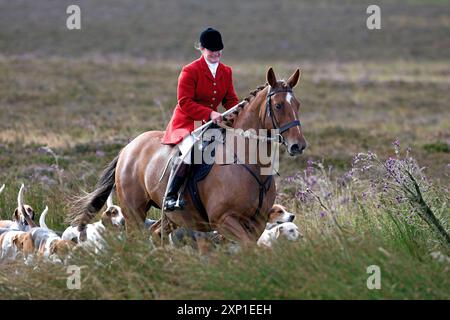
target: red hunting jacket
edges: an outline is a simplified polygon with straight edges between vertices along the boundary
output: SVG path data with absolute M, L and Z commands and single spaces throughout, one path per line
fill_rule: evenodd
M 163 144 L 177 144 L 194 130 L 194 121 L 206 122 L 210 120 L 210 115 L 213 110 L 216 111 L 220 103 L 228 110 L 239 102 L 233 85 L 231 68 L 219 62 L 216 73 L 216 77 L 214 78 L 203 56 L 182 68 L 178 81 L 178 90 L 177 88 L 178 101 L 162 141 Z

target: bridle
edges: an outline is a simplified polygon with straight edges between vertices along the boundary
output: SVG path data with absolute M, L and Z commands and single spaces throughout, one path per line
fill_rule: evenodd
M 277 135 L 281 144 L 286 144 L 283 136 L 282 135 L 284 132 L 295 126 L 299 126 L 301 125 L 299 120 L 295 120 L 288 123 L 284 125 L 280 126 L 276 118 L 273 110 L 271 101 L 271 97 L 276 94 L 285 92 L 286 93 L 292 93 L 292 89 L 288 87 L 283 88 L 273 89 L 269 84 L 269 88 L 267 96 L 265 112 L 263 120 L 266 116 L 270 117 L 272 122 L 273 128 L 279 130 L 279 132 Z

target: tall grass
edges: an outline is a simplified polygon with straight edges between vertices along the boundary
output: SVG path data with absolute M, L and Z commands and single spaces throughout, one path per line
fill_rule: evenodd
M 152 247 L 146 235 L 132 243 L 108 236 L 109 252 L 99 255 L 77 249 L 68 264 L 81 267 L 81 290 L 68 290 L 66 266 L 43 264 L 26 266 L 18 260 L 0 268 L 0 298 L 52 299 L 57 298 L 80 299 L 320 299 L 450 299 L 448 272 L 450 249 L 437 232 L 426 223 L 410 203 L 389 200 L 383 187 L 384 179 L 375 181 L 360 172 L 363 157 L 359 153 L 350 173 L 342 176 L 318 162 L 309 161 L 305 170 L 279 183 L 282 191 L 278 200 L 298 212 L 296 222 L 305 236 L 300 242 L 279 242 L 273 250 L 254 247 L 232 254 L 224 247 L 218 248 L 207 256 L 201 256 L 189 248 Z M 448 206 L 440 188 L 429 186 L 420 191 L 443 228 L 448 228 Z M 381 268 L 381 290 L 369 290 L 366 285 L 368 275 L 366 268 L 375 264 Z

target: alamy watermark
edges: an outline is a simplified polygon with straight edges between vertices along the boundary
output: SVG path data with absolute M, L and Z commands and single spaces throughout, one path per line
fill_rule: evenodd
M 66 281 L 66 285 L 69 290 L 80 290 L 81 288 L 81 268 L 75 265 L 71 265 L 67 267 L 67 269 L 66 273 L 69 274 Z
M 239 129 L 228 130 L 216 128 L 209 128 L 199 137 L 192 139 L 192 145 L 191 153 L 184 157 L 191 157 L 190 163 L 197 164 L 216 164 L 220 165 L 235 164 L 259 164 L 261 175 L 274 175 L 279 169 L 279 150 L 281 142 L 285 140 L 279 133 L 279 129 L 258 129 L 260 130 L 250 129 L 247 130 Z
M 81 10 L 79 6 L 77 5 L 69 5 L 66 10 L 66 13 L 70 15 L 66 18 L 66 25 L 67 29 L 72 30 L 80 30 L 81 28 Z
M 379 6 L 377 5 L 369 5 L 367 8 L 366 13 L 371 15 L 367 18 L 366 23 L 366 25 L 369 30 L 377 30 L 381 29 L 381 10 Z
M 375 290 L 373 289 L 380 290 L 381 288 L 381 270 L 379 266 L 375 265 L 369 265 L 366 270 L 367 274 L 371 274 L 367 279 L 366 285 L 369 290 Z

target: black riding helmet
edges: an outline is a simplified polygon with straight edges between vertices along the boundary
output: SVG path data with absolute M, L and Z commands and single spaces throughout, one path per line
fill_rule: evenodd
M 220 32 L 210 27 L 209 27 L 201 33 L 200 38 L 200 42 L 201 46 L 209 50 L 214 51 L 219 51 L 223 49 L 224 47 L 222 40 L 222 38 Z

